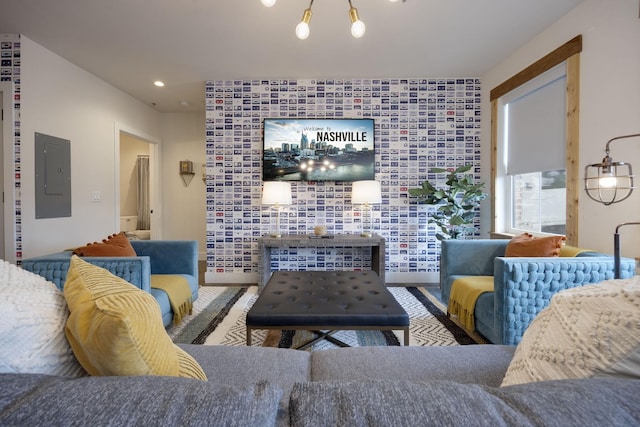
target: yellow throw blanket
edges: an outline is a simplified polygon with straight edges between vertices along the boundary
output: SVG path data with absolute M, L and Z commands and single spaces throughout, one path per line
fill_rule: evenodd
M 559 257 L 574 257 L 581 253 L 586 252 L 592 252 L 592 250 L 585 249 L 573 246 L 567 245 L 563 245 L 560 249 Z
M 470 276 L 457 279 L 452 284 L 447 314 L 457 316 L 461 324 L 470 331 L 475 331 L 474 311 L 475 305 L 478 298 L 483 292 L 492 292 L 494 289 L 494 280 L 493 276 Z
M 172 310 L 174 314 L 173 320 L 174 324 L 179 324 L 185 315 L 192 314 L 192 293 L 187 279 L 178 275 L 163 275 L 151 275 L 150 284 L 151 288 L 161 289 L 167 293 Z

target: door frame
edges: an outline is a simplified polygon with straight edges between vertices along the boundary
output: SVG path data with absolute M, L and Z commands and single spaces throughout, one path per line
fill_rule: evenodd
M 160 174 L 161 154 L 161 139 L 121 123 L 114 123 L 114 136 L 115 178 L 115 196 L 114 205 L 115 209 L 114 216 L 114 230 L 120 230 L 120 154 L 120 137 L 121 133 L 125 133 L 131 136 L 144 141 L 150 144 L 149 157 L 150 179 L 149 183 L 151 218 L 151 239 L 162 239 L 163 234 L 162 225 L 162 214 L 161 209 L 162 203 L 161 196 L 162 192 L 161 189 L 162 183 Z

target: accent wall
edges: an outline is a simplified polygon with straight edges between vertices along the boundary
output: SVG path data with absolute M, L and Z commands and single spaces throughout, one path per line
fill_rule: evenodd
M 435 237 L 436 229 L 426 222 L 434 207 L 420 204 L 408 196 L 408 188 L 417 187 L 425 178 L 444 185 L 444 174 L 436 175 L 429 172 L 432 167 L 453 168 L 472 163 L 475 179 L 480 177 L 481 82 L 475 78 L 366 78 L 338 80 L 289 79 L 208 81 L 205 86 L 206 106 L 206 188 L 207 262 L 206 283 L 251 283 L 256 281 L 258 259 L 257 238 L 272 231 L 273 213 L 268 206 L 261 206 L 262 170 L 262 127 L 264 118 L 373 118 L 375 122 L 375 179 L 381 182 L 382 203 L 373 206 L 372 227 L 374 232 L 386 238 L 386 282 L 437 282 L 439 269 L 439 243 Z M 351 182 L 293 182 L 292 186 L 293 202 L 281 215 L 281 231 L 290 234 L 311 234 L 315 225 L 326 225 L 329 233 L 358 234 L 362 228 L 362 209 L 351 203 Z M 357 270 L 370 268 L 370 250 L 345 248 L 307 249 L 288 248 L 275 251 L 271 261 L 272 270 Z

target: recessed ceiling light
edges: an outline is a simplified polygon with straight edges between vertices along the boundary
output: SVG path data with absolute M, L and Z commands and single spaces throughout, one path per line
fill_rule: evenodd
M 158 87 L 162 87 L 165 86 L 164 82 L 158 80 L 154 82 L 154 85 Z

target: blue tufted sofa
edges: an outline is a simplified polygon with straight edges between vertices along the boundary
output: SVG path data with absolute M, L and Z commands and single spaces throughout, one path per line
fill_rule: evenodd
M 549 304 L 551 297 L 561 290 L 614 278 L 613 257 L 592 251 L 585 251 L 571 256 L 550 257 L 538 258 L 516 258 L 504 257 L 506 246 L 509 240 L 499 239 L 479 239 L 475 240 L 447 240 L 442 242 L 440 266 L 440 288 L 443 302 L 448 304 L 453 281 L 464 276 L 494 276 L 494 291 L 481 294 L 476 303 L 474 313 L 476 331 L 495 344 L 518 345 L 524 332 L 536 315 Z M 624 257 L 621 261 L 621 278 L 628 278 L 634 275 L 635 261 Z
M 151 293 L 159 303 L 165 327 L 171 324 L 173 316 L 168 296 L 163 290 L 151 288 L 151 275 L 178 275 L 186 278 L 190 285 L 193 302 L 198 298 L 198 255 L 197 240 L 131 240 L 131 244 L 136 252 L 137 257 L 82 257 L 83 260 L 106 269 L 115 275 L 124 279 L 141 289 Z M 66 278 L 72 251 L 65 251 L 47 255 L 22 260 L 22 268 L 39 275 L 54 283 L 58 288 L 63 289 Z

